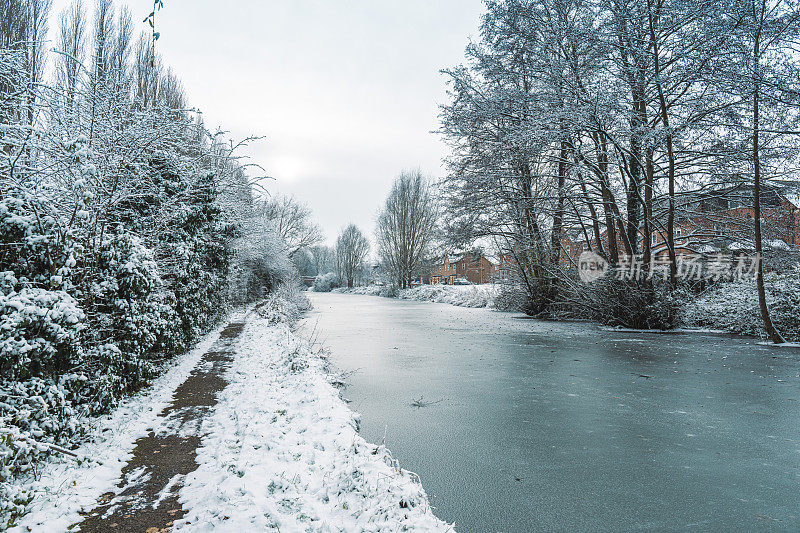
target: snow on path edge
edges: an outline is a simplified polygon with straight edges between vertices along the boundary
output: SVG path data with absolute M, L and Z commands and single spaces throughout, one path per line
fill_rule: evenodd
M 65 531 L 72 525 L 82 520 L 79 511 L 88 511 L 96 506 L 98 498 L 104 493 L 116 490 L 122 469 L 131 458 L 136 440 L 147 435 L 150 429 L 157 429 L 163 420 L 158 414 L 170 404 L 174 390 L 187 379 L 204 354 L 216 341 L 227 322 L 223 322 L 219 327 L 207 335 L 191 350 L 175 359 L 165 373 L 154 380 L 152 385 L 127 399 L 111 413 L 92 422 L 91 436 L 75 452 L 79 457 L 92 459 L 79 464 L 75 460 L 57 455 L 50 456 L 39 472 L 39 480 L 28 478 L 19 482 L 35 494 L 28 513 L 9 532 L 46 531 Z M 242 311 L 229 318 L 233 320 L 241 320 L 246 314 Z
M 180 495 L 182 506 L 189 511 L 174 527 L 178 531 L 432 531 L 453 531 L 452 527 L 435 517 L 417 476 L 400 468 L 385 447 L 368 444 L 357 432 L 357 417 L 340 397 L 338 390 L 329 383 L 328 364 L 323 354 L 293 333 L 288 325 L 256 315 L 248 321 L 238 343 L 236 357 L 226 375 L 229 384 L 220 394 L 214 412 L 204 420 L 201 433 L 206 435 L 198 451 L 199 468 L 185 479 Z

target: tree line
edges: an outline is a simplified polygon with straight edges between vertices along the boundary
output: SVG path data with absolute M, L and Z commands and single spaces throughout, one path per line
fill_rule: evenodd
M 0 5 L 0 375 L 0 519 L 8 526 L 24 508 L 30 496 L 12 491 L 3 481 L 31 470 L 54 442 L 66 447 L 82 438 L 80 416 L 104 413 L 157 374 L 165 361 L 184 351 L 223 317 L 231 306 L 252 302 L 292 276 L 291 256 L 319 240 L 319 231 L 310 221 L 307 209 L 292 199 L 265 196 L 259 182 L 247 174 L 257 168 L 236 155 L 252 138 L 236 143 L 206 129 L 200 112 L 188 105 L 181 82 L 155 49 L 156 30 L 135 34 L 134 17 L 126 7 L 117 8 L 112 0 L 97 0 L 91 5 L 74 0 L 60 14 L 51 14 L 51 0 L 4 0 Z M 51 22 L 55 27 L 53 43 L 46 43 Z
M 400 289 L 409 288 L 415 278 L 426 275 L 434 260 L 434 256 L 438 251 L 434 244 L 438 234 L 438 204 L 429 180 L 418 170 L 401 172 L 395 179 L 391 190 L 377 218 L 375 234 L 378 273 L 367 261 L 371 249 L 369 241 L 359 228 L 353 224 L 348 225 L 338 236 L 335 247 L 330 248 L 323 245 L 311 247 L 298 260 L 298 270 L 305 275 L 320 276 L 314 286 L 319 291 L 328 291 L 337 286 L 351 288 L 355 285 L 377 281 L 381 278 Z
M 800 7 L 794 2 L 779 0 L 508 0 L 487 2 L 478 39 L 466 48 L 466 63 L 444 71 L 449 80 L 450 102 L 441 107 L 441 133 L 451 147 L 444 189 L 451 235 L 457 240 L 490 239 L 515 262 L 531 314 L 550 313 L 559 302 L 574 304 L 575 293 L 584 290 L 575 283 L 575 265 L 562 251 L 564 235 L 571 234 L 614 265 L 631 256 L 641 256 L 646 269 L 653 263 L 652 234 L 663 238 L 669 260 L 668 287 L 657 287 L 655 280 L 633 288 L 648 292 L 644 304 L 678 290 L 676 223 L 690 211 L 694 193 L 744 186 L 755 214 L 751 223 L 740 223 L 737 237 L 753 243 L 755 254 L 763 254 L 761 204 L 765 188 L 795 177 L 797 156 L 798 60 L 794 49 L 800 22 Z M 764 297 L 763 262 L 758 263 L 757 282 L 763 320 L 772 340 L 781 340 L 770 320 Z

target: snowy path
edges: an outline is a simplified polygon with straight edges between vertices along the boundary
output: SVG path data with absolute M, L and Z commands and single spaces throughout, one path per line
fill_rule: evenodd
M 281 312 L 281 302 L 273 300 L 243 321 L 241 317 L 186 357 L 156 384 L 150 393 L 139 396 L 102 423 L 96 441 L 77 451 L 96 460 L 80 464 L 54 461 L 45 468 L 40 479 L 31 485 L 39 492 L 30 513 L 15 531 L 259 531 L 452 531 L 452 527 L 435 518 L 416 475 L 401 470 L 385 448 L 366 443 L 357 433 L 357 419 L 330 383 L 325 358 L 292 333 Z
M 234 355 L 235 342 L 244 327 L 244 322 L 232 322 L 220 333 L 219 338 L 203 357 L 187 379 L 174 392 L 172 402 L 159 415 L 162 421 L 158 432 L 153 431 L 136 442 L 132 458 L 122 470 L 122 478 L 114 492 L 107 493 L 76 529 L 81 532 L 134 531 L 157 531 L 168 530 L 176 520 L 186 514 L 178 499 L 178 492 L 186 475 L 197 469 L 197 450 L 201 441 L 200 425 L 204 417 L 217 402 L 217 394 L 228 384 L 223 376 Z

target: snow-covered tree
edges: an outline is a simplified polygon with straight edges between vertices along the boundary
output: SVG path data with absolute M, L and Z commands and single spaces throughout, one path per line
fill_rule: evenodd
M 420 171 L 402 172 L 396 179 L 383 208 L 378 217 L 376 236 L 378 251 L 383 267 L 390 279 L 395 280 L 400 288 L 408 288 L 414 276 L 421 274 L 425 261 L 431 253 L 431 247 L 437 223 L 437 209 L 428 182 Z

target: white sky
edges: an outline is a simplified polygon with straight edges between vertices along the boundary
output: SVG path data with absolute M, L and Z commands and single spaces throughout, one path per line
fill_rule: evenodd
M 438 70 L 460 63 L 469 37 L 476 34 L 483 5 L 481 0 L 247 0 L 164 0 L 164 9 L 157 14 L 158 50 L 184 83 L 189 103 L 202 110 L 208 128 L 223 127 L 236 140 L 253 134 L 267 137 L 245 152 L 277 180 L 267 184 L 270 191 L 292 194 L 311 207 L 330 244 L 344 225 L 354 221 L 371 239 L 376 215 L 390 187 L 393 177 L 403 169 L 418 167 L 430 175 L 441 176 L 445 147 L 432 131 L 438 127 L 438 105 L 446 101 L 445 80 Z M 153 6 L 150 0 L 117 0 L 128 4 L 139 27 Z M 70 0 L 54 0 L 51 28 L 57 25 L 57 15 Z M 84 4 L 93 8 L 92 0 L 84 0 Z

